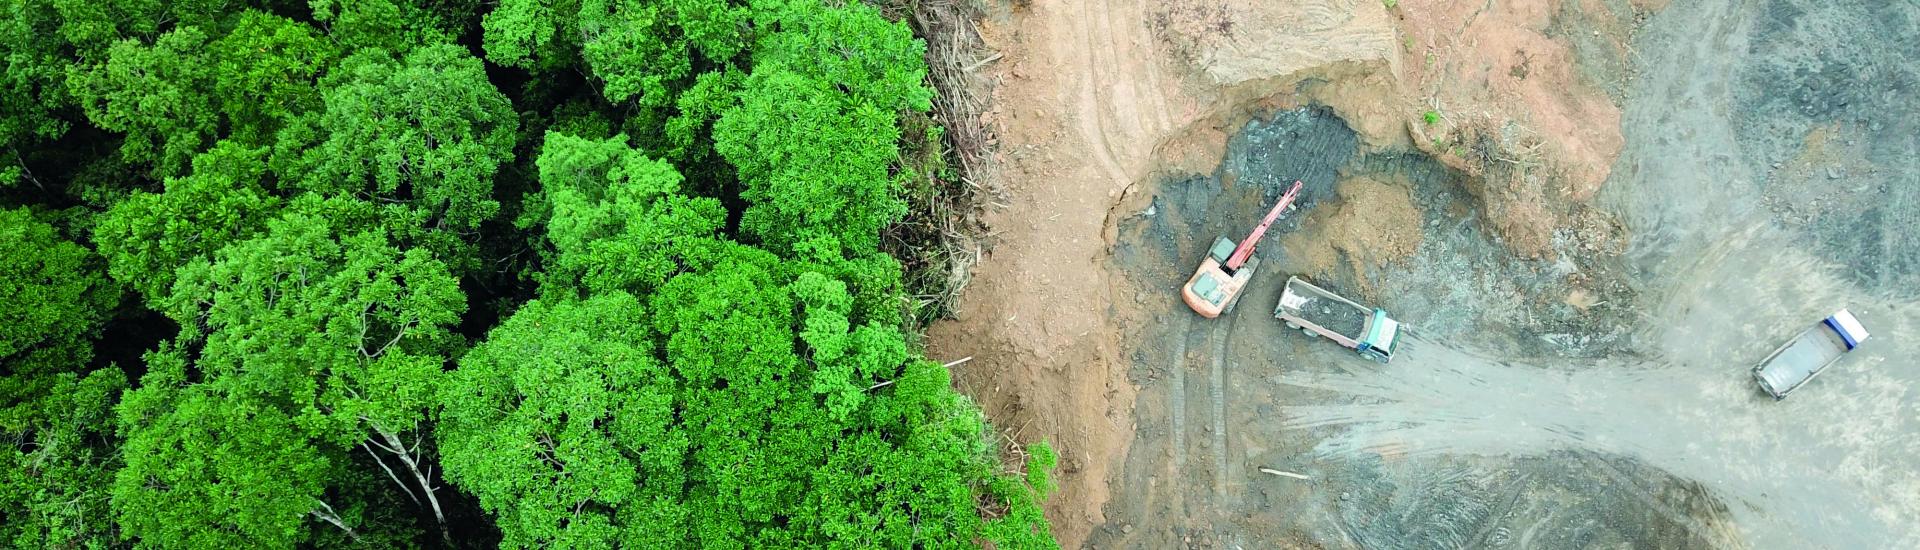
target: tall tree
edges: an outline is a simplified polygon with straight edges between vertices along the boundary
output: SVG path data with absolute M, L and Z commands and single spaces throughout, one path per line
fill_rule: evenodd
M 0 445 L 0 544 L 20 548 L 102 546 L 113 542 L 110 525 L 101 519 L 107 515 L 104 485 L 117 463 L 111 444 L 110 410 L 126 380 L 113 368 L 87 373 L 93 340 L 120 297 L 118 287 L 101 275 L 100 259 L 84 248 L 61 238 L 53 226 L 35 219 L 26 209 L 0 209 L 0 239 L 13 250 L 0 256 L 0 439 L 8 442 Z
M 431 463 L 420 436 L 447 355 L 458 343 L 448 329 L 465 309 L 464 298 L 445 266 L 422 249 L 398 250 L 380 230 L 355 229 L 372 214 L 371 207 L 338 198 L 322 201 L 309 195 L 296 202 L 260 236 L 234 244 L 178 270 L 178 281 L 160 306 L 183 327 L 178 342 L 200 348 L 191 366 L 200 381 L 189 382 L 183 352 L 150 357 L 149 373 L 123 406 L 127 464 L 115 489 L 123 526 L 142 539 L 199 545 L 199 536 L 238 536 L 235 542 L 275 545 L 303 539 L 303 518 L 314 518 L 344 530 L 364 530 L 340 515 L 361 503 L 330 502 L 324 495 L 341 493 L 337 473 L 357 451 L 366 453 L 393 482 L 437 519 L 444 522 Z M 232 487 L 248 487 L 247 514 L 163 510 L 162 503 L 196 500 Z
M 549 133 L 537 163 L 542 184 L 541 210 L 548 215 L 530 221 L 546 226 L 553 249 L 545 277 L 551 291 L 574 292 L 591 289 L 647 292 L 659 286 L 680 269 L 679 255 L 718 234 L 725 222 L 725 211 L 718 201 L 708 198 L 691 198 L 681 194 L 682 176 L 668 163 L 653 159 L 626 144 L 625 135 L 602 140 L 590 140 L 559 133 Z
M 0 256 L 0 357 L 13 373 L 69 371 L 85 364 L 91 356 L 91 339 L 96 336 L 102 322 L 120 298 L 118 286 L 100 276 L 100 259 L 90 251 L 59 236 L 54 227 L 37 219 L 25 208 L 0 209 L 0 242 L 9 243 L 13 250 Z
M 163 193 L 137 192 L 102 214 L 92 234 L 114 278 L 130 286 L 155 303 L 169 295 L 178 269 L 233 242 L 249 238 L 260 232 L 282 202 L 267 189 L 267 148 L 247 148 L 233 141 L 225 141 L 194 158 L 192 174 L 166 180 Z
M 738 169 L 748 206 L 741 223 L 742 229 L 779 253 L 822 261 L 863 254 L 878 248 L 879 231 L 905 213 L 893 167 L 898 157 L 898 111 L 929 109 L 931 92 L 925 88 L 924 46 L 901 24 L 887 21 L 867 5 L 828 7 L 811 0 L 756 2 L 756 24 L 763 30 L 752 53 L 753 69 L 739 94 L 741 104 L 722 113 L 713 130 L 716 151 Z
M 567 68 L 581 61 L 603 84 L 602 94 L 613 102 L 636 100 L 644 106 L 660 107 L 672 104 L 673 94 L 693 76 L 696 59 L 716 64 L 728 61 L 743 49 L 748 9 L 723 0 L 506 0 L 484 18 L 484 45 L 489 59 L 505 66 L 551 70 Z
M 249 10 L 238 14 L 231 31 L 210 43 L 203 59 L 214 65 L 215 75 L 211 91 L 228 125 L 227 138 L 252 146 L 271 145 L 276 131 L 297 116 L 321 109 L 321 94 L 316 82 L 340 58 L 339 47 L 308 24 L 271 14 Z
M 458 16 L 471 13 L 472 7 L 463 5 L 472 0 L 429 0 L 424 2 L 403 0 L 309 0 L 305 3 L 311 8 L 312 19 L 328 31 L 329 38 L 353 51 L 382 50 L 403 56 L 417 48 L 454 43 L 465 21 L 449 21 L 442 16 Z
M 493 544 L 451 528 L 484 511 L 509 547 L 1045 547 L 1046 450 L 1037 446 L 1025 479 L 999 465 L 979 411 L 951 389 L 944 367 L 921 358 L 904 323 L 901 264 L 879 251 L 879 232 L 901 216 L 900 116 L 929 109 L 923 45 L 868 4 L 814 0 L 499 0 L 430 0 L 316 0 L 266 3 L 213 0 L 14 0 L 0 3 L 0 200 L 0 232 L 20 250 L 0 259 L 0 448 L 0 547 L 379 547 Z M 91 346 L 102 333 L 149 348 L 142 365 L 102 365 Z M 492 286 L 524 275 L 488 268 L 505 255 L 537 270 L 538 293 Z M 165 342 L 120 337 L 156 324 L 179 327 Z M 121 287 L 134 289 L 145 308 L 123 306 Z M 469 313 L 463 286 L 489 307 Z M 534 242 L 535 255 L 500 249 Z
M 681 178 L 668 166 L 627 147 L 622 137 L 596 141 L 550 133 L 539 161 L 554 248 L 542 298 L 519 310 L 466 357 L 443 388 L 445 408 L 437 431 L 450 480 L 475 493 L 482 507 L 499 517 L 505 546 L 784 547 L 960 547 L 979 539 L 1019 547 L 1045 542 L 1045 522 L 1032 502 L 1037 490 L 998 474 L 978 412 L 950 389 L 941 366 L 913 358 L 888 306 L 855 298 L 854 286 L 884 298 L 897 293 L 897 263 L 839 260 L 832 266 L 793 261 L 713 235 L 719 220 L 699 214 L 674 192 Z M 1008 517 L 987 522 L 974 509 L 984 498 L 1007 508 Z
M 117 41 L 107 50 L 105 62 L 96 67 L 75 66 L 69 70 L 68 85 L 91 121 L 100 128 L 125 134 L 120 151 L 126 162 L 151 166 L 155 176 L 171 176 L 183 170 L 192 156 L 216 140 L 220 121 L 219 104 L 211 92 L 216 84 L 215 67 L 202 55 L 210 38 L 198 27 L 185 27 L 166 33 L 149 47 L 134 38 Z
M 547 74 L 578 71 L 591 78 L 600 97 L 615 104 L 631 106 L 625 130 L 631 138 L 657 157 L 676 162 L 690 176 L 705 171 L 711 146 L 705 135 L 720 106 L 729 103 L 742 73 L 732 68 L 742 57 L 751 35 L 750 9 L 733 0 L 505 0 L 483 20 L 483 42 L 488 60 L 504 66 L 527 69 Z
M 116 41 L 106 49 L 104 63 L 71 66 L 66 81 L 91 122 L 101 128 L 126 134 L 120 150 L 126 162 L 152 167 L 152 174 L 162 177 L 181 174 L 190 158 L 220 138 L 229 138 L 251 146 L 270 144 L 273 133 L 294 116 L 318 108 L 320 100 L 314 81 L 338 58 L 334 45 L 316 34 L 309 25 L 249 9 L 213 28 L 186 26 L 164 33 L 150 45 L 133 38 Z
M 114 429 L 113 407 L 127 383 L 119 369 L 105 368 L 88 372 L 18 373 L 0 376 L 0 439 L 9 442 L 0 446 L 0 545 L 16 548 L 102 548 L 116 546 L 120 543 L 109 506 L 110 488 L 120 461 Z
M 548 546 L 584 548 L 616 546 L 662 548 L 682 544 L 686 509 L 683 504 L 688 436 L 674 418 L 677 383 L 655 357 L 643 307 L 632 295 L 611 291 L 582 302 L 530 302 L 489 335 L 488 341 L 463 358 L 443 393 L 446 406 L 437 431 L 449 480 L 474 493 L 484 507 L 496 514 L 504 536 L 502 546 L 513 548 Z
M 224 13 L 225 3 L 220 0 L 186 0 L 167 2 L 156 0 L 44 0 L 44 4 L 50 4 L 60 19 L 59 35 L 81 51 L 82 57 L 117 40 L 128 38 L 150 39 L 172 27 L 208 27 Z M 22 3 L 42 4 L 41 0 L 21 0 Z
M 398 60 L 381 50 L 363 51 L 347 58 L 325 82 L 324 112 L 282 132 L 275 159 L 275 169 L 283 181 L 302 189 L 333 196 L 350 196 L 380 204 L 381 224 L 407 246 L 425 246 L 460 272 L 478 266 L 470 239 L 480 224 L 496 215 L 500 205 L 493 197 L 493 178 L 502 163 L 512 159 L 518 122 L 510 103 L 488 80 L 481 62 L 456 45 L 445 44 L 419 48 Z
M 57 12 L 46 2 L 10 2 L 0 6 L 0 144 L 7 145 L 6 157 L 0 157 L 0 167 L 10 167 L 17 173 L 10 177 L 0 177 L 0 189 L 21 181 L 18 173 L 22 146 L 35 141 L 53 139 L 65 133 L 70 123 L 58 116 L 58 111 L 70 102 L 65 83 L 67 59 L 62 41 L 47 39 L 57 33 L 60 24 Z

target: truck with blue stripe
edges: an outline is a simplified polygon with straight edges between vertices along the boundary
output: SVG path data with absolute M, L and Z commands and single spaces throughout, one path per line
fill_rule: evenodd
M 1795 338 L 1778 348 L 1752 369 L 1753 376 L 1761 389 L 1778 400 L 1806 383 L 1867 340 L 1870 334 L 1850 311 L 1843 309 L 1798 334 Z

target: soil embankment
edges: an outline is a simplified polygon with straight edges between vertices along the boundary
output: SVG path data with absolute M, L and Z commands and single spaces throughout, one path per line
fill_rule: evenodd
M 1415 205 L 1409 189 L 1359 176 L 1340 181 L 1337 188 L 1338 201 L 1314 210 L 1303 224 L 1304 230 L 1286 235 L 1282 242 L 1284 249 L 1295 254 L 1294 261 L 1304 267 L 1307 274 L 1322 277 L 1342 276 L 1358 280 L 1361 286 L 1366 287 L 1364 275 L 1374 267 L 1402 261 L 1411 256 L 1418 250 L 1422 240 L 1423 214 Z

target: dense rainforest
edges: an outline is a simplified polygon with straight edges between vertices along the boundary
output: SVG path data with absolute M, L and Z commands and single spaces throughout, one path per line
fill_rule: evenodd
M 1053 547 L 1041 509 L 1054 456 L 1039 444 L 1022 467 L 1004 466 L 978 408 L 951 388 L 947 370 L 918 351 L 919 307 L 885 241 L 942 163 L 941 130 L 931 120 L 926 47 L 891 8 L 843 0 L 0 0 L 0 418 L 0 548 L 540 547 L 544 548 Z

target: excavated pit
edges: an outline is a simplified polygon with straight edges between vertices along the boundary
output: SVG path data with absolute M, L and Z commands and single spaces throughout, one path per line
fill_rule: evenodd
M 1616 453 L 1572 449 L 1541 456 L 1486 457 L 1400 451 L 1367 443 L 1355 449 L 1321 449 L 1350 431 L 1340 425 L 1370 415 L 1298 425 L 1289 406 L 1352 407 L 1396 394 L 1283 377 L 1288 374 L 1401 368 L 1419 358 L 1383 366 L 1365 362 L 1333 343 L 1288 330 L 1270 314 L 1287 277 L 1298 274 L 1353 300 L 1386 308 L 1422 335 L 1409 348 L 1439 345 L 1493 349 L 1510 356 L 1579 357 L 1603 353 L 1629 332 L 1623 322 L 1566 304 L 1569 275 L 1545 262 L 1518 259 L 1485 229 L 1463 175 L 1416 151 L 1368 149 L 1333 110 L 1312 104 L 1255 117 L 1228 140 L 1225 157 L 1212 173 L 1173 175 L 1156 184 L 1149 204 L 1120 221 L 1114 269 L 1149 291 L 1135 297 L 1159 322 L 1142 329 L 1130 379 L 1142 388 L 1136 411 L 1139 426 L 1118 487 L 1151 488 L 1151 496 L 1117 500 L 1108 506 L 1109 523 L 1090 539 L 1095 546 L 1262 546 L 1278 541 L 1378 548 L 1454 548 L 1521 544 L 1533 547 L 1701 547 L 1723 539 L 1724 505 L 1693 484 Z M 1234 315 L 1200 320 L 1169 299 L 1215 234 L 1239 238 L 1295 179 L 1305 183 L 1298 209 L 1275 223 L 1257 254 L 1264 262 Z M 1310 476 L 1301 482 L 1262 472 L 1263 467 Z M 1398 242 L 1401 253 L 1354 258 Z

